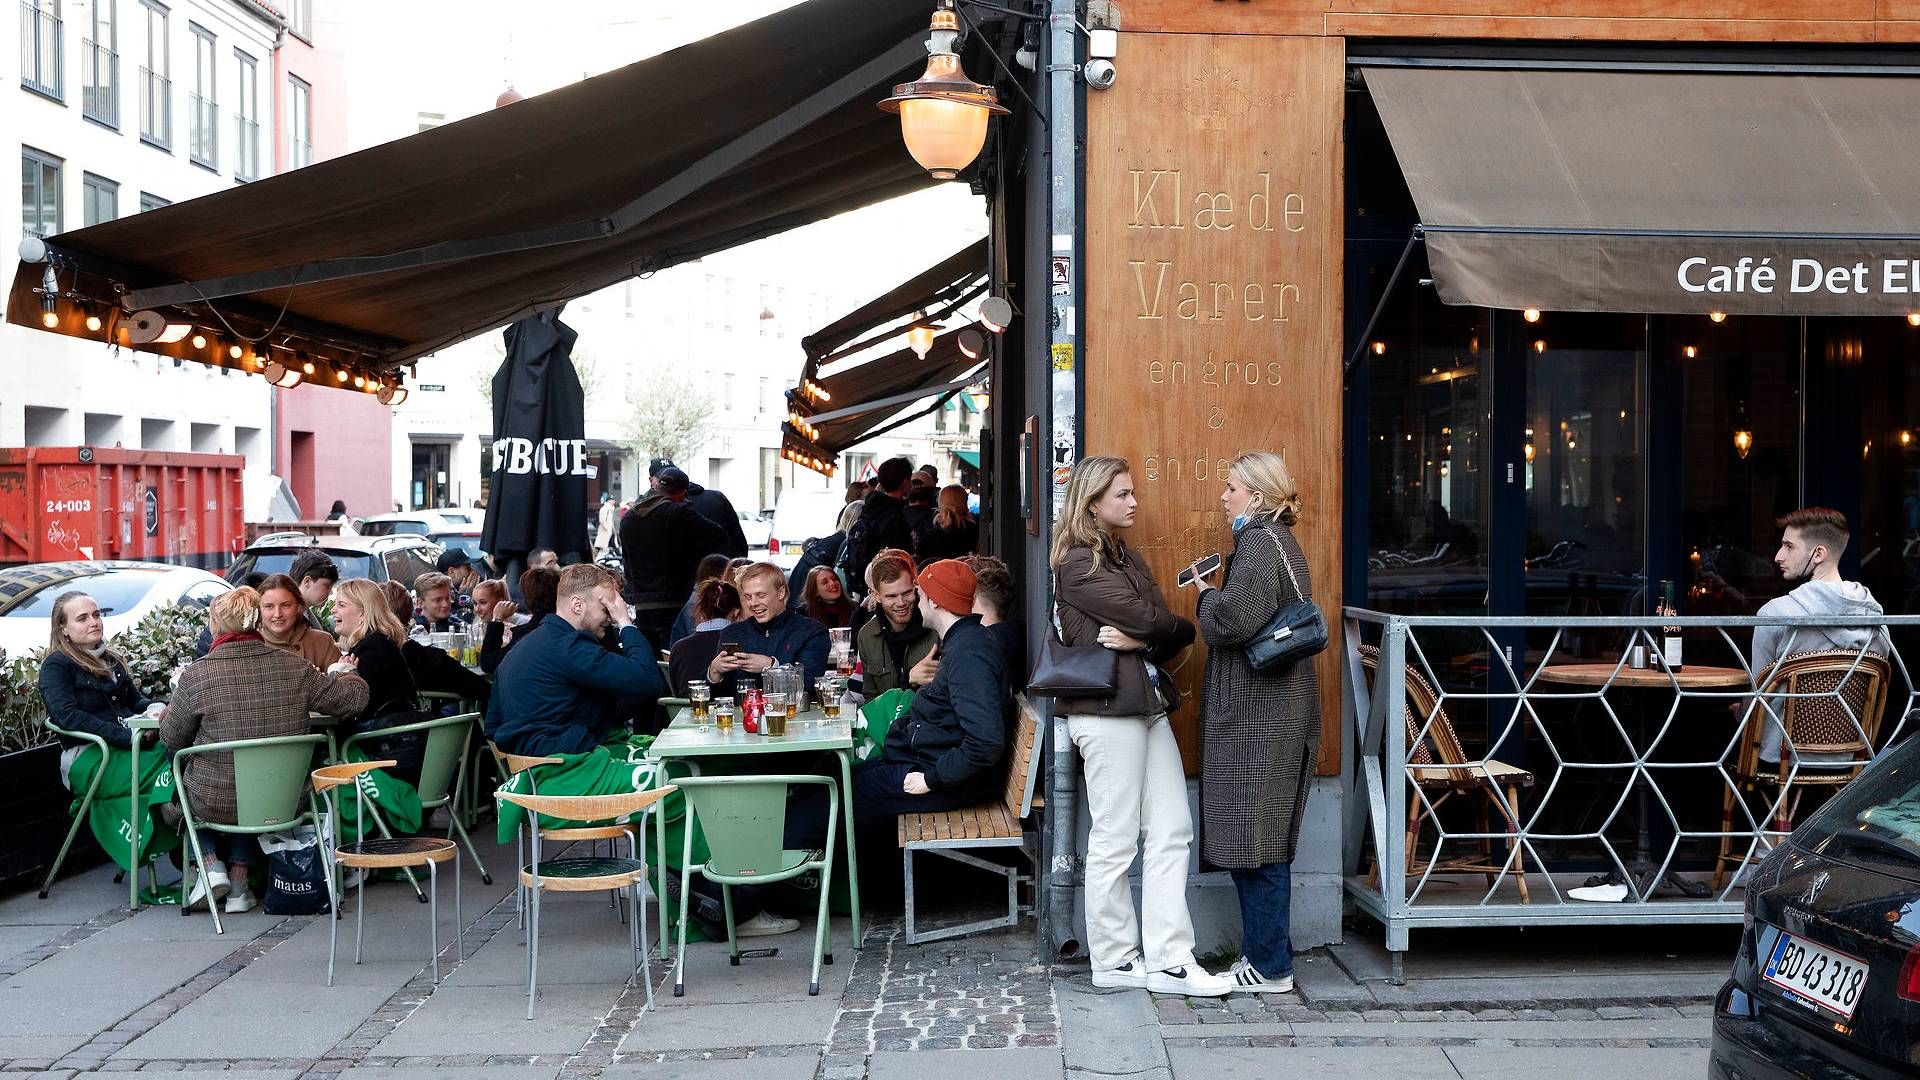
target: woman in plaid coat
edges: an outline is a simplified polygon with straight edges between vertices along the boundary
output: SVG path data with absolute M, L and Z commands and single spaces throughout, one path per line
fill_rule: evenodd
M 1300 497 L 1281 456 L 1267 452 L 1249 452 L 1234 460 L 1220 502 L 1235 524 L 1235 548 L 1223 586 L 1202 581 L 1196 621 L 1209 649 L 1202 708 L 1202 851 L 1207 861 L 1229 870 L 1239 895 L 1244 931 L 1243 955 L 1230 971 L 1240 991 L 1285 993 L 1293 988 L 1290 930 L 1290 871 L 1318 746 L 1320 715 L 1317 677 L 1311 660 L 1264 672 L 1251 668 L 1244 647 L 1292 600 L 1311 597 L 1311 579 L 1304 555 L 1291 530 L 1300 517 Z

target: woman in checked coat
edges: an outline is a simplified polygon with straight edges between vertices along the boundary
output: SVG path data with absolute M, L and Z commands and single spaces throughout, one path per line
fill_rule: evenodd
M 1317 756 L 1320 716 L 1317 676 L 1310 658 L 1278 670 L 1254 671 L 1244 649 L 1286 603 L 1311 596 L 1311 580 L 1304 554 L 1292 531 L 1301 514 L 1300 496 L 1281 456 L 1269 452 L 1247 452 L 1231 465 L 1221 503 L 1234 522 L 1235 545 L 1225 582 L 1217 588 L 1202 579 L 1197 614 L 1199 631 L 1210 647 L 1202 703 L 1202 851 L 1208 862 L 1229 870 L 1239 896 L 1244 928 L 1243 954 L 1230 971 L 1239 991 L 1286 993 L 1293 988 L 1290 930 L 1290 865 L 1295 856 L 1308 785 Z

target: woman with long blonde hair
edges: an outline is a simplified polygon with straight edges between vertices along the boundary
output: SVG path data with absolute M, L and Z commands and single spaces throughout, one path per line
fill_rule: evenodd
M 359 577 L 337 583 L 333 593 L 335 623 L 344 655 L 343 663 L 350 663 L 370 688 L 366 707 L 343 736 L 419 720 L 419 689 L 401 650 L 408 633 L 379 585 Z M 377 743 L 371 752 L 401 762 L 388 772 L 413 784 L 417 781 L 425 744 L 417 735 L 399 736 Z
M 1118 457 L 1087 457 L 1073 466 L 1051 550 L 1056 599 L 1055 620 L 1063 645 L 1098 645 L 1119 653 L 1112 695 L 1055 699 L 1056 711 L 1065 715 L 1069 735 L 1084 759 L 1091 824 L 1085 870 L 1088 944 L 1095 986 L 1136 988 L 1193 996 L 1223 996 L 1233 988 L 1229 978 L 1207 972 L 1194 957 L 1194 934 L 1186 897 L 1187 869 L 1194 830 L 1181 755 L 1167 718 L 1181 700 L 1171 677 L 1159 669 L 1194 642 L 1194 624 L 1173 613 L 1143 560 L 1129 549 L 1122 536 L 1135 525 L 1137 506 L 1129 463 Z M 1128 875 L 1137 854 L 1143 867 L 1140 912 L 1136 919 Z
M 1220 503 L 1234 527 L 1234 552 L 1221 587 L 1199 580 L 1198 622 L 1209 649 L 1202 704 L 1202 852 L 1209 863 L 1230 870 L 1243 915 L 1243 954 L 1229 972 L 1238 992 L 1285 993 L 1293 988 L 1290 924 L 1291 869 L 1318 748 L 1320 709 L 1317 675 L 1311 659 L 1269 670 L 1255 670 L 1244 650 L 1286 603 L 1312 596 L 1311 577 L 1304 553 L 1293 532 L 1303 513 L 1298 489 L 1281 455 L 1261 450 L 1241 454 L 1229 468 Z

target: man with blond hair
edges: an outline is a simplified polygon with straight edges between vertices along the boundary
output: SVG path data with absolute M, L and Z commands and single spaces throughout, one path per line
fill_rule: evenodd
M 808 687 L 826 671 L 830 639 L 826 626 L 788 607 L 788 590 L 784 571 L 772 563 L 759 562 L 740 569 L 736 579 L 746 617 L 720 631 L 720 651 L 707 670 L 716 695 L 734 695 L 738 672 L 757 676 L 774 665 L 797 663 L 803 667 Z
M 413 628 L 418 633 L 440 633 L 460 630 L 465 626 L 457 617 L 454 595 L 454 583 L 450 576 L 436 571 L 420 575 L 414 583 L 415 613 Z
M 867 567 L 865 575 L 868 595 L 874 603 L 876 617 L 866 619 L 854 637 L 861 675 L 853 691 L 870 700 L 894 689 L 917 689 L 931 683 L 938 670 L 937 650 L 939 636 L 923 622 L 918 606 L 915 562 L 903 549 L 888 549 L 879 552 Z

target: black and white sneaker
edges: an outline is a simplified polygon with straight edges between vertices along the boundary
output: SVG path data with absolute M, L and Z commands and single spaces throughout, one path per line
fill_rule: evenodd
M 1226 976 L 1233 980 L 1233 991 L 1248 993 L 1288 993 L 1294 990 L 1294 978 L 1291 974 L 1274 979 L 1265 978 L 1244 956 L 1235 961 Z
M 1195 962 L 1185 965 L 1153 972 L 1148 975 L 1146 988 L 1152 993 L 1171 994 L 1192 997 L 1224 997 L 1235 989 L 1234 981 L 1228 976 L 1208 973 Z
M 1092 984 L 1098 988 L 1112 988 L 1145 989 L 1148 984 L 1148 975 L 1139 957 L 1130 959 L 1118 967 L 1111 969 L 1094 969 L 1092 973 Z

